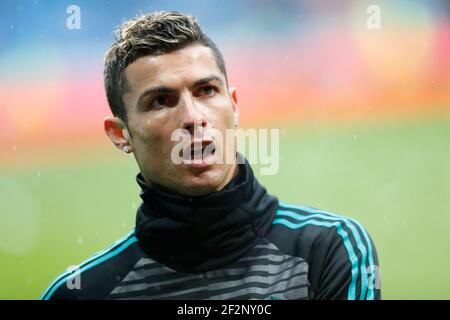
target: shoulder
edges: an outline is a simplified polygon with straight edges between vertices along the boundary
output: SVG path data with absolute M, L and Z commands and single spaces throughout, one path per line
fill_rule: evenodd
M 137 243 L 137 239 L 133 230 L 129 234 L 122 238 L 106 249 L 95 254 L 91 258 L 76 266 L 70 268 L 55 279 L 45 291 L 40 298 L 41 300 L 66 299 L 99 299 L 106 298 L 108 295 L 120 281 L 139 259 Z
M 311 207 L 292 204 L 280 201 L 273 221 L 273 225 L 281 225 L 288 229 L 302 231 L 302 235 L 316 240 L 329 241 L 333 242 L 338 239 L 345 243 L 351 241 L 356 246 L 365 246 L 368 251 L 372 244 L 371 239 L 366 229 L 356 220 L 349 217 Z
M 340 286 L 346 290 L 345 296 L 350 299 L 365 298 L 373 298 L 373 292 L 368 289 L 374 286 L 375 274 L 378 270 L 378 258 L 374 244 L 367 230 L 357 220 L 341 215 L 310 207 L 291 204 L 280 201 L 274 218 L 270 238 L 281 248 L 293 255 L 299 256 L 308 262 L 311 282 L 316 291 L 323 291 L 327 281 L 333 283 L 337 279 L 342 279 Z

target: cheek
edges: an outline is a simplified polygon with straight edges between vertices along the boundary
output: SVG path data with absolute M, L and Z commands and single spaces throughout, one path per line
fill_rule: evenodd
M 213 127 L 220 128 L 233 128 L 233 107 L 232 103 L 228 99 L 224 97 L 215 101 L 215 107 L 211 109 L 212 113 L 210 118 L 214 120 L 212 122 Z
M 135 127 L 133 140 L 138 153 L 143 153 L 142 156 L 147 156 L 151 155 L 155 152 L 159 152 L 162 145 L 164 145 L 164 136 L 162 130 L 157 126 L 155 121 L 143 120 L 138 123 Z

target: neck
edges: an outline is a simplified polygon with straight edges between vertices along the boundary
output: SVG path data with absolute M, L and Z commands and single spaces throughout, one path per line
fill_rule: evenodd
M 202 196 L 191 198 L 168 192 L 145 184 L 139 174 L 137 179 L 142 188 L 141 196 L 144 202 L 139 208 L 136 223 L 136 234 L 142 248 L 153 258 L 176 270 L 189 272 L 213 269 L 237 259 L 246 253 L 266 231 L 270 225 L 276 209 L 277 199 L 266 192 L 265 188 L 258 183 L 247 161 L 234 168 L 232 177 L 221 190 Z

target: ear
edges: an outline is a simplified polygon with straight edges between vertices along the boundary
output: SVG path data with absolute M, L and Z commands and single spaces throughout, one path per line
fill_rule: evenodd
M 230 87 L 229 89 L 228 87 L 230 98 L 231 96 L 231 100 L 233 108 L 233 117 L 235 125 L 236 127 L 239 121 L 239 112 L 237 95 L 236 88 L 232 87 Z
M 105 132 L 114 145 L 121 150 L 127 153 L 133 152 L 133 147 L 131 141 L 130 135 L 124 121 L 117 117 L 109 116 L 104 119 L 104 128 Z

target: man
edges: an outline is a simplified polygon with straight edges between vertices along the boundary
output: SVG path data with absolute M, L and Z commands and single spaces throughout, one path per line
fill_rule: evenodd
M 194 17 L 176 12 L 156 12 L 135 18 L 122 24 L 117 31 L 117 40 L 107 53 L 105 61 L 105 85 L 108 101 L 114 116 L 104 119 L 105 131 L 115 146 L 128 153 L 133 153 L 140 168 L 137 181 L 141 188 L 142 205 L 138 209 L 135 229 L 123 239 L 79 266 L 79 275 L 68 272 L 59 276 L 43 295 L 42 299 L 380 299 L 380 292 L 376 275 L 378 262 L 375 248 L 367 232 L 355 221 L 311 208 L 292 205 L 281 202 L 258 183 L 248 162 L 238 163 L 239 155 L 231 162 L 199 160 L 193 156 L 213 143 L 204 133 L 213 129 L 223 134 L 237 125 L 238 107 L 236 89 L 229 87 L 222 55 L 212 41 L 203 33 Z M 175 163 L 172 152 L 177 142 L 172 139 L 173 132 L 180 129 L 194 136 L 188 143 L 195 148 L 183 153 L 182 163 Z M 233 143 L 214 145 L 215 154 L 237 153 Z M 74 276 L 79 276 L 80 288 L 71 289 L 66 285 Z

